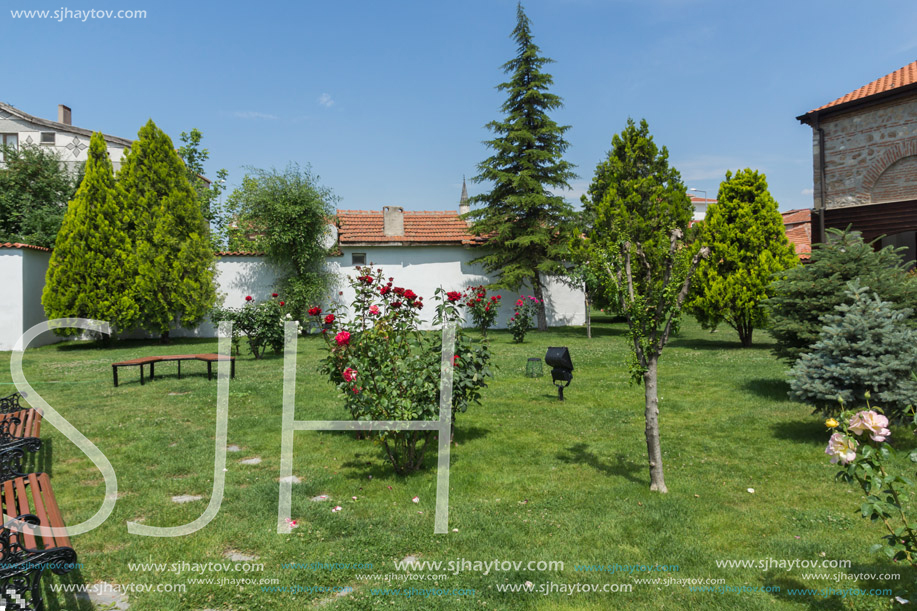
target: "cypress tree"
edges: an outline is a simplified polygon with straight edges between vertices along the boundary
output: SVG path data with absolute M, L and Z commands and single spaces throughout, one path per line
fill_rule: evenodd
M 107 321 L 115 331 L 130 329 L 138 319 L 139 309 L 134 292 L 135 264 L 128 229 L 131 219 L 130 210 L 123 209 L 104 138 L 101 133 L 94 133 L 91 138 L 85 175 L 73 199 L 68 206 L 51 256 L 41 302 L 48 318 L 81 317 Z M 67 328 L 57 331 L 62 334 L 77 333 L 76 329 Z
M 125 159 L 118 177 L 125 194 L 125 207 L 133 212 L 133 230 L 137 268 L 135 288 L 141 313 L 139 324 L 147 331 L 160 334 L 164 342 L 168 341 L 169 329 L 176 323 L 184 327 L 193 327 L 209 312 L 216 300 L 214 255 L 209 243 L 208 229 L 195 192 L 188 179 L 186 170 L 169 137 L 150 120 L 140 131 Z
M 710 250 L 710 257 L 700 263 L 694 283 L 694 295 L 688 307 L 705 328 L 715 328 L 723 321 L 736 330 L 743 347 L 751 346 L 754 329 L 762 327 L 766 320 L 766 311 L 761 304 L 768 296 L 768 287 L 774 274 L 795 266 L 799 260 L 786 237 L 783 221 L 776 201 L 769 193 L 765 175 L 754 170 L 746 169 L 726 173 L 726 180 L 721 183 L 716 203 L 711 205 L 700 230 L 700 239 Z
M 568 181 L 575 177 L 571 164 L 560 157 L 569 145 L 563 136 L 570 126 L 559 126 L 547 113 L 562 106 L 561 98 L 547 90 L 554 81 L 551 76 L 540 69 L 552 60 L 539 56 L 540 50 L 533 40 L 529 21 L 520 3 L 517 8 L 517 24 L 512 35 L 518 46 L 517 56 L 503 65 L 504 72 L 511 74 L 510 80 L 499 85 L 498 89 L 509 94 L 501 109 L 506 115 L 503 120 L 490 122 L 487 127 L 498 136 L 485 143 L 495 152 L 478 166 L 479 172 L 473 181 L 493 183 L 492 191 L 470 198 L 470 204 L 481 207 L 469 212 L 472 233 L 486 238 L 488 253 L 474 260 L 482 264 L 487 271 L 499 273 L 498 285 L 514 289 L 528 282 L 540 302 L 537 309 L 539 330 L 547 330 L 543 291 L 546 277 L 565 275 L 564 263 L 572 233 L 572 208 L 561 196 L 553 194 L 551 190 L 570 188 Z

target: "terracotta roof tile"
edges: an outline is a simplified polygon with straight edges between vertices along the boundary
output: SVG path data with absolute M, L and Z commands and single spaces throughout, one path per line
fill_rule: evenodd
M 37 251 L 51 252 L 50 248 L 31 245 L 27 244 L 17 243 L 10 243 L 8 242 L 0 244 L 0 248 L 24 249 L 39 250 Z
M 383 215 L 382 211 L 338 210 L 337 215 L 339 222 L 339 241 L 342 245 L 362 243 L 403 243 L 426 244 L 448 244 L 467 245 L 481 243 L 480 239 L 469 233 L 467 222 L 460 218 L 458 212 L 448 211 L 404 211 L 404 236 L 385 236 L 383 230 Z
M 871 82 L 831 102 L 806 113 L 807 115 L 842 105 L 847 103 L 865 99 L 875 95 L 886 93 L 910 85 L 917 83 L 917 60 L 893 72 Z
M 252 251 L 217 251 L 214 256 L 265 256 L 265 253 Z

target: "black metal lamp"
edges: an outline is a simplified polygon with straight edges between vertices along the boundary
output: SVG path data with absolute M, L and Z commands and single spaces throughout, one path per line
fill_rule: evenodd
M 564 347 L 549 347 L 545 359 L 545 363 L 552 368 L 551 374 L 553 383 L 558 389 L 558 397 L 560 401 L 564 401 L 563 389 L 571 383 L 573 377 L 572 372 L 574 368 L 570 356 L 568 348 Z

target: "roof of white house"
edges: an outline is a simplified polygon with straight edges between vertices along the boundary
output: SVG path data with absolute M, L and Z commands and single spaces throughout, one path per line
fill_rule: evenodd
M 94 131 L 67 124 L 40 118 L 24 112 L 6 103 L 0 102 L 0 111 L 4 111 L 24 121 L 28 122 L 60 132 L 71 133 L 90 137 Z M 102 134 L 107 142 L 125 147 L 130 147 L 133 141 L 110 135 Z
M 470 245 L 482 243 L 482 239 L 469 232 L 467 222 L 461 218 L 457 212 L 449 211 L 403 211 L 403 235 L 385 235 L 383 211 L 347 210 L 337 210 L 339 230 L 338 238 L 340 245 L 380 245 L 388 243 L 407 243 L 411 245 Z

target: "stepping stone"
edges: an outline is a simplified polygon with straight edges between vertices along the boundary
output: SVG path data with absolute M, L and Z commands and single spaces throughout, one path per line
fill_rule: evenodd
M 177 503 L 184 503 L 196 501 L 200 500 L 204 497 L 195 495 L 181 495 L 172 497 L 172 502 Z
M 223 557 L 236 562 L 248 562 L 253 561 L 258 559 L 258 556 L 252 555 L 248 555 L 235 551 L 231 550 L 227 550 L 223 555 Z
M 239 460 L 240 464 L 253 465 L 259 464 L 262 462 L 262 458 L 258 457 L 248 458 L 250 459 Z
M 322 494 L 324 495 L 319 495 L 311 498 L 310 501 L 317 502 L 321 502 L 329 500 L 331 498 L 327 495 Z
M 95 585 L 94 591 L 76 593 L 76 597 L 84 601 L 89 600 L 94 608 L 103 609 L 114 611 L 126 611 L 130 608 L 127 593 L 114 590 L 114 586 L 105 582 L 100 582 Z
M 280 479 L 279 481 L 284 482 L 290 482 L 295 484 L 301 482 L 300 478 L 294 475 L 292 475 Z
M 240 452 L 241 450 L 239 446 L 235 445 L 231 445 L 227 447 L 227 451 L 230 452 Z

